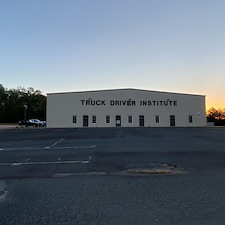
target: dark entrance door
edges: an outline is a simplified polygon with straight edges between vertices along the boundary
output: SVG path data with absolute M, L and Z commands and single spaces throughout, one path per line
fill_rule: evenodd
M 170 115 L 170 126 L 173 127 L 175 126 L 175 115 Z
M 83 127 L 88 127 L 88 115 L 83 115 Z
M 121 127 L 121 116 L 120 115 L 116 115 L 116 125 L 117 127 Z
M 139 117 L 139 125 L 140 127 L 144 127 L 144 116 L 142 115 L 140 116 Z

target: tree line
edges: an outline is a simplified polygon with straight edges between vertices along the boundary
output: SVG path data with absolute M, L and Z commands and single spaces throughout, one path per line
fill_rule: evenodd
M 225 109 L 216 109 L 212 107 L 212 108 L 209 109 L 206 114 L 207 116 L 207 121 L 210 122 L 215 122 L 213 123 L 217 126 L 225 126 Z
M 5 88 L 1 83 L 0 85 L 0 123 L 17 123 L 19 120 L 35 118 L 35 119 L 46 120 L 46 96 L 42 94 L 42 92 L 38 90 L 35 90 L 31 87 L 27 88 L 27 89 L 20 87 L 16 89 L 9 89 Z

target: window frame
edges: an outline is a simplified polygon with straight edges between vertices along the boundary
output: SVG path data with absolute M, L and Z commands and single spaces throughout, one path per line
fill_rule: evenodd
M 92 124 L 96 124 L 97 122 L 97 116 L 96 115 L 92 115 Z
M 111 119 L 110 115 L 106 115 L 105 120 L 106 124 L 110 124 L 111 123 Z
M 132 124 L 133 122 L 133 116 L 132 115 L 128 115 L 128 124 Z
M 189 125 L 191 123 L 193 123 L 193 115 L 189 115 L 188 118 Z
M 155 115 L 155 123 L 158 123 L 156 124 L 160 123 L 160 116 L 159 115 Z
M 73 124 L 77 124 L 77 115 L 73 115 L 72 120 L 72 122 Z

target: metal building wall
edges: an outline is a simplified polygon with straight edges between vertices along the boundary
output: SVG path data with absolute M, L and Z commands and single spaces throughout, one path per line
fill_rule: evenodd
M 199 95 L 180 94 L 132 89 L 119 89 L 117 90 L 93 91 L 83 92 L 63 93 L 47 94 L 47 127 L 83 127 L 83 116 L 85 115 L 89 117 L 88 127 L 116 127 L 116 117 L 117 115 L 121 116 L 121 127 L 139 127 L 140 125 L 139 116 L 144 116 L 144 127 L 170 127 L 170 116 L 175 115 L 175 126 L 182 127 L 206 126 L 205 103 L 205 96 Z M 106 116 L 109 115 L 111 120 L 109 124 L 106 123 Z M 133 120 L 133 123 L 128 123 L 128 116 L 132 116 Z M 96 116 L 96 123 L 92 123 L 92 116 Z M 76 116 L 77 121 L 73 124 L 73 116 Z M 157 124 L 155 120 L 158 115 L 160 122 Z M 192 116 L 193 122 L 189 123 L 189 116 Z M 143 105 L 145 103 L 148 105 Z

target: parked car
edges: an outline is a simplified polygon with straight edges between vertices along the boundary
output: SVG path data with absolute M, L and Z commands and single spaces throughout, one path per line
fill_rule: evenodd
M 19 126 L 24 126 L 29 127 L 27 126 L 40 127 L 45 127 L 46 125 L 46 121 L 41 121 L 38 119 L 30 119 L 28 120 L 23 120 L 19 121 Z
M 28 120 L 23 120 L 19 121 L 18 125 L 22 127 L 23 126 L 27 126 L 25 127 L 31 126 L 30 121 Z
M 43 127 L 47 124 L 46 123 L 45 121 L 41 121 L 38 119 L 30 119 L 29 122 L 34 126 L 39 127 Z

